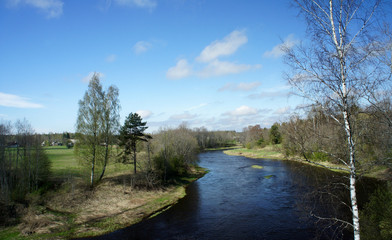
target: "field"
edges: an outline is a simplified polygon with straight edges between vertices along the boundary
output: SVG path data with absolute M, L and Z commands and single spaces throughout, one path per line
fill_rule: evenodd
M 62 179 L 76 177 L 88 178 L 90 172 L 89 165 L 85 163 L 83 164 L 80 159 L 78 159 L 74 152 L 73 148 L 69 149 L 64 146 L 52 146 L 50 147 L 45 147 L 45 151 L 52 165 L 51 168 L 53 177 Z M 112 161 L 110 161 L 106 169 L 105 174 L 109 175 L 114 173 L 125 172 L 129 170 L 130 173 L 132 169 L 130 165 L 125 165 L 120 163 L 116 163 Z M 100 170 L 100 167 L 97 163 L 97 170 Z
M 13 226 L 0 229 L 0 239 L 67 239 L 71 238 L 98 235 L 131 225 L 166 209 L 185 196 L 185 186 L 203 175 L 206 171 L 200 168 L 195 168 L 194 173 L 190 176 L 182 178 L 169 185 L 155 187 L 151 189 L 135 186 L 135 182 L 145 178 L 143 173 L 133 174 L 133 165 L 127 165 L 111 162 L 108 166 L 103 179 L 93 189 L 89 189 L 89 181 L 90 167 L 81 165 L 73 150 L 65 147 L 55 146 L 57 147 L 46 147 L 45 150 L 51 163 L 52 174 L 51 182 L 56 184 L 50 190 L 44 193 L 35 193 L 28 195 L 29 207 L 24 209 L 19 226 Z M 140 160 L 146 157 L 140 152 Z

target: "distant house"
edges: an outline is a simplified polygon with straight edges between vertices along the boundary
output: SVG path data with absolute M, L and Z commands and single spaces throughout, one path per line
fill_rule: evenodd
M 15 148 L 19 147 L 19 144 L 15 141 L 11 142 L 10 141 L 7 145 L 8 148 Z
M 63 145 L 62 142 L 54 141 L 49 145 L 52 146 L 62 146 Z

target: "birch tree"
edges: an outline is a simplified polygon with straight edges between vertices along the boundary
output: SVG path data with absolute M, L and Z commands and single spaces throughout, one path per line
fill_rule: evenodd
M 118 88 L 114 86 L 110 86 L 107 91 L 103 95 L 103 112 L 102 116 L 103 130 L 103 139 L 105 148 L 104 152 L 103 167 L 99 180 L 103 178 L 109 159 L 112 145 L 114 143 L 115 139 L 114 135 L 117 133 L 120 125 L 119 120 L 120 116 L 119 115 L 120 106 L 118 96 L 119 96 L 119 92 Z
M 83 98 L 79 102 L 79 108 L 76 126 L 77 140 L 77 151 L 80 157 L 91 166 L 90 177 L 90 186 L 93 187 L 94 183 L 96 167 L 97 163 L 102 163 L 103 168 L 99 179 L 102 179 L 105 171 L 109 156 L 110 146 L 113 141 L 113 136 L 116 132 L 118 128 L 119 110 L 118 90 L 116 87 L 110 86 L 107 92 L 103 91 L 99 78 L 99 74 L 95 73 L 89 83 L 88 89 L 85 93 Z
M 377 32 L 372 29 L 380 19 L 381 0 L 350 0 L 346 1 L 338 0 L 296 0 L 295 2 L 306 21 L 309 41 L 305 43 L 300 43 L 295 48 L 283 47 L 286 53 L 285 61 L 293 71 L 287 74 L 288 81 L 298 94 L 307 99 L 311 104 L 316 105 L 338 123 L 346 138 L 346 144 L 347 158 L 338 159 L 346 168 L 349 172 L 349 186 L 352 216 L 352 226 L 355 240 L 360 240 L 360 229 L 356 185 L 358 166 L 358 161 L 356 153 L 355 120 L 352 105 L 361 102 L 369 90 L 374 91 L 380 83 L 382 75 L 377 63 L 377 57 L 380 50 L 377 40 Z
M 78 140 L 77 148 L 81 157 L 87 162 L 91 164 L 90 179 L 90 186 L 93 187 L 94 183 L 94 178 L 95 170 L 97 159 L 99 155 L 98 151 L 100 150 L 99 145 L 101 141 L 101 137 L 100 133 L 101 125 L 102 103 L 103 94 L 102 89 L 98 75 L 94 74 L 88 85 L 88 89 L 85 93 L 83 99 L 79 101 L 79 109 L 77 121 L 77 127 L 76 131 Z

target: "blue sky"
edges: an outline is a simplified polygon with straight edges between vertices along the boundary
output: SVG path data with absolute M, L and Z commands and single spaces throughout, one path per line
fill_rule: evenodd
M 138 111 L 148 123 L 149 131 L 156 131 L 161 127 L 176 126 L 185 121 L 190 128 L 203 126 L 210 130 L 242 130 L 245 126 L 259 124 L 264 127 L 270 127 L 274 122 L 284 120 L 303 101 L 289 95 L 290 89 L 283 78 L 283 71 L 287 68 L 283 63 L 279 45 L 283 43 L 294 45 L 305 36 L 305 26 L 288 0 L 270 1 L 262 0 L 235 1 L 231 0 L 13 0 L 0 1 L 0 120 L 11 121 L 26 118 L 38 133 L 74 131 L 79 102 L 87 88 L 89 79 L 94 71 L 100 74 L 103 86 L 115 85 L 120 89 L 121 124 L 129 113 Z

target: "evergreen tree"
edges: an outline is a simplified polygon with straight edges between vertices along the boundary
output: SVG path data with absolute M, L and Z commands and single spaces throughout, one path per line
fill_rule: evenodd
M 143 141 L 147 142 L 151 137 L 143 132 L 149 127 L 146 127 L 147 122 L 143 122 L 141 116 L 136 113 L 130 113 L 126 119 L 123 126 L 121 127 L 120 134 L 120 146 L 124 146 L 123 157 L 123 162 L 126 162 L 131 154 L 132 152 L 133 154 L 134 173 L 136 173 L 136 145 L 138 141 Z

